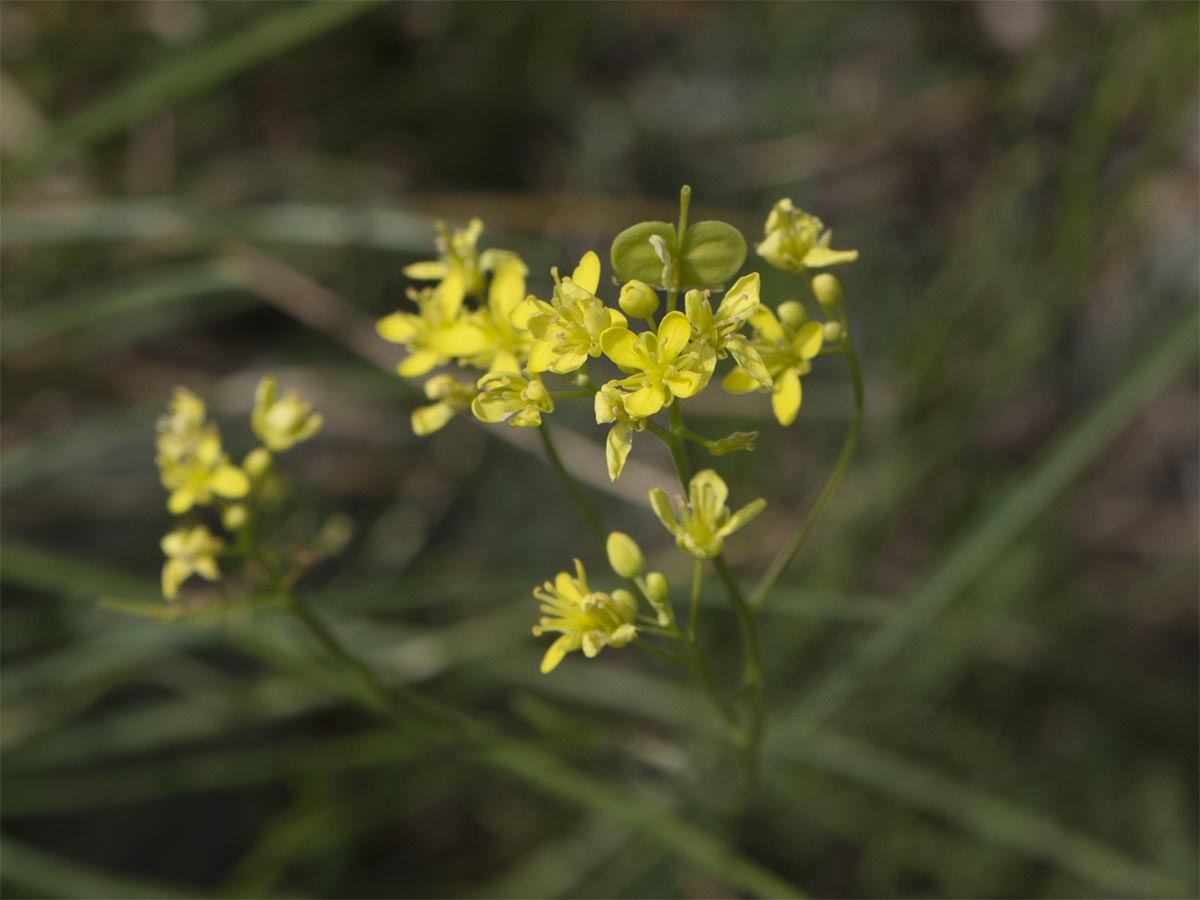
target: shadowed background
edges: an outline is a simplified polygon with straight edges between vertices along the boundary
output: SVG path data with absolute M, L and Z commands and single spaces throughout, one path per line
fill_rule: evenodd
M 2 752 L 0 879 L 9 896 L 725 896 L 772 892 L 748 871 L 769 870 L 817 896 L 1194 896 L 1197 889 L 1197 7 L 1184 4 L 546 4 L 172 3 L 0 3 L 0 150 L 3 154 Z M 579 556 L 601 572 L 588 533 L 528 434 L 459 420 L 428 440 L 412 436 L 407 417 L 422 394 L 389 372 L 398 355 L 370 326 L 404 301 L 403 265 L 431 256 L 434 220 L 485 219 L 484 244 L 521 251 L 544 298 L 550 274 L 640 219 L 670 219 L 681 183 L 694 186 L 693 219 L 726 218 L 753 241 L 779 196 L 820 215 L 861 261 L 839 270 L 867 386 L 867 416 L 858 455 L 833 505 L 762 619 L 771 717 L 762 790 L 752 808 L 730 813 L 724 785 L 738 777 L 694 685 L 631 648 L 539 676 L 531 587 Z M 249 448 L 253 385 L 266 372 L 306 392 L 327 416 L 324 433 L 283 461 L 300 494 L 295 527 L 314 528 L 340 510 L 356 523 L 350 547 L 303 582 L 310 601 L 384 673 L 546 749 L 565 764 L 567 786 L 548 790 L 546 773 L 506 778 L 358 712 L 336 667 L 280 614 L 165 625 L 98 608 L 99 597 L 154 601 L 167 515 L 153 460 L 153 423 L 177 383 L 206 396 L 235 456 Z M 849 382 L 841 359 L 818 359 L 796 424 L 779 429 L 764 398 L 732 398 L 715 385 L 687 407 L 692 427 L 714 435 L 749 426 L 763 431 L 756 452 L 714 460 L 738 505 L 763 494 L 768 511 L 727 546 L 731 566 L 748 577 L 763 568 L 832 465 L 851 416 Z M 607 525 L 633 533 L 682 592 L 688 569 L 645 504 L 646 488 L 674 483 L 666 450 L 643 438 L 614 489 L 588 403 L 563 402 L 550 423 Z M 727 680 L 737 678 L 731 616 L 713 590 L 702 635 Z M 778 272 L 764 272 L 764 296 L 779 303 L 796 287 Z

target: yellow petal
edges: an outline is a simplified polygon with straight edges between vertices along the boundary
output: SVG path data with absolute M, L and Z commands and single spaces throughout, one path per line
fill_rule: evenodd
M 822 246 L 814 246 L 804 255 L 803 264 L 808 267 L 822 267 L 855 261 L 858 257 L 858 251 L 854 250 L 848 251 L 838 251 Z
M 437 261 L 424 261 L 411 264 L 403 269 L 404 276 L 416 280 L 442 280 L 446 275 L 449 269 L 444 263 Z
M 740 278 L 725 294 L 717 311 L 717 317 L 726 319 L 737 318 L 745 321 L 757 310 L 760 300 L 760 278 L 758 273 L 754 272 Z
M 444 356 L 453 357 L 469 357 L 484 352 L 488 347 L 489 342 L 486 334 L 474 324 L 463 321 L 439 329 L 429 336 L 429 347 Z
M 411 415 L 411 422 L 414 433 L 420 436 L 424 436 L 434 433 L 446 425 L 454 415 L 453 408 L 447 403 L 437 403 L 431 405 L 420 407 L 414 410 Z
M 196 501 L 195 493 L 189 488 L 179 488 L 171 493 L 168 499 L 167 507 L 169 512 L 175 515 L 180 515 L 190 510 Z
M 422 350 L 412 353 L 397 366 L 397 372 L 403 377 L 416 377 L 427 373 L 438 364 L 441 358 L 439 354 L 429 350 Z
M 564 634 L 557 639 L 546 652 L 541 663 L 540 670 L 542 674 L 547 674 L 558 666 L 566 654 L 572 647 L 572 635 Z
M 216 581 L 220 579 L 220 573 L 216 561 L 212 556 L 197 558 L 193 563 L 194 571 L 207 580 L 212 581 Z
M 402 312 L 396 312 L 379 320 L 376 324 L 377 333 L 386 340 L 396 343 L 405 344 L 413 340 L 417 332 L 418 317 Z
M 574 349 L 557 353 L 548 369 L 557 374 L 565 375 L 574 372 L 584 365 L 588 358 L 587 352 L 580 349 Z
M 454 269 L 449 272 L 435 290 L 435 301 L 442 314 L 443 321 L 451 321 L 456 319 L 461 308 L 465 293 L 465 284 L 462 272 L 458 269 Z
M 495 271 L 489 290 L 488 300 L 489 306 L 497 317 L 505 320 L 509 319 L 514 310 L 522 303 L 525 296 L 525 282 L 524 265 L 503 265 Z
M 801 405 L 802 397 L 801 385 L 799 376 L 795 369 L 789 369 L 775 379 L 772 400 L 772 406 L 776 417 L 781 425 L 788 426 L 794 421 Z
M 772 343 L 785 338 L 783 329 L 773 311 L 764 306 L 760 306 L 758 310 L 752 315 L 750 321 L 754 329 L 767 341 Z
M 743 335 L 735 334 L 728 339 L 727 348 L 739 366 L 740 370 L 745 372 L 763 388 L 769 388 L 772 384 L 772 379 L 759 353 Z
M 664 378 L 664 383 L 670 390 L 673 395 L 680 398 L 689 398 L 695 396 L 707 385 L 708 377 L 703 371 L 686 370 Z
M 673 360 L 690 340 L 692 335 L 691 324 L 683 313 L 677 310 L 667 314 L 660 323 L 657 334 L 659 346 L 659 360 Z
M 183 561 L 176 559 L 170 559 L 164 565 L 161 578 L 163 595 L 167 599 L 173 599 L 177 596 L 179 586 L 191 573 L 189 566 Z
M 744 370 L 739 367 L 730 371 L 722 381 L 722 386 L 731 393 L 746 393 L 759 390 L 761 386 L 756 379 Z
M 819 353 L 823 344 L 824 335 L 822 326 L 816 322 L 807 322 L 798 329 L 793 344 L 798 354 L 804 359 L 811 359 L 816 357 Z
M 555 360 L 556 355 L 552 345 L 545 341 L 539 341 L 531 347 L 528 365 L 529 372 L 544 372 L 548 370 Z
M 596 253 L 588 250 L 581 259 L 572 276 L 572 282 L 594 295 L 599 284 L 601 269 L 600 261 Z
M 637 370 L 643 368 L 646 362 L 644 350 L 636 335 L 624 328 L 618 327 L 605 330 L 601 335 L 600 344 L 606 356 L 619 366 L 627 370 Z
M 608 473 L 611 481 L 615 482 L 620 476 L 632 447 L 633 430 L 629 423 L 618 423 L 609 430 L 606 442 L 606 458 Z
M 223 465 L 216 470 L 209 479 L 209 487 L 215 493 L 223 497 L 234 499 L 245 496 L 250 490 L 250 480 L 244 471 L 232 465 Z
M 652 385 L 646 385 L 625 398 L 625 407 L 630 416 L 637 418 L 647 418 L 659 412 L 670 398 L 665 389 Z
M 766 499 L 760 498 L 743 507 L 733 514 L 728 522 L 720 529 L 719 534 L 723 536 L 729 535 L 743 527 L 760 514 L 766 505 Z

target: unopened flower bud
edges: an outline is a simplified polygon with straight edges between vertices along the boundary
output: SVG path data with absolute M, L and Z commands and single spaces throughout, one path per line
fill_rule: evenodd
M 663 626 L 670 625 L 674 621 L 673 610 L 670 604 L 670 587 L 667 578 L 660 572 L 649 572 L 645 578 L 644 589 L 650 603 L 657 613 L 659 624 Z
M 631 280 L 622 287 L 618 301 L 621 308 L 629 317 L 644 319 L 650 318 L 658 308 L 659 300 L 657 293 L 646 283 L 638 280 Z
M 226 508 L 222 514 L 222 522 L 225 529 L 231 532 L 237 531 L 247 523 L 249 517 L 247 509 L 243 504 L 235 504 Z
M 269 470 L 271 466 L 271 453 L 264 447 L 259 447 L 247 454 L 243 463 L 244 469 L 251 479 L 257 480 L 263 477 Z
M 619 532 L 612 532 L 608 538 L 606 546 L 607 554 L 610 565 L 615 573 L 625 578 L 635 578 L 642 573 L 644 566 L 644 558 L 642 552 L 635 541 L 629 535 Z
M 823 331 L 824 343 L 829 344 L 836 343 L 840 341 L 843 335 L 843 329 L 839 322 L 826 322 L 823 326 Z
M 808 316 L 803 304 L 797 301 L 788 301 L 781 304 L 778 308 L 777 313 L 780 321 L 793 330 L 797 329 L 807 321 Z
M 844 290 L 839 280 L 833 275 L 826 273 L 820 273 L 812 279 L 812 290 L 822 307 L 827 311 L 840 309 L 844 302 Z

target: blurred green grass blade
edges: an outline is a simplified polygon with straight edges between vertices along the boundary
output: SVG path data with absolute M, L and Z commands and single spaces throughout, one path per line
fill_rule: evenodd
M 77 898 L 125 898 L 129 900 L 168 898 L 201 897 L 206 892 L 199 890 L 191 891 L 181 887 L 122 876 L 39 850 L 0 835 L 0 863 L 4 882 L 35 892 L 38 896 Z
M 53 127 L 40 144 L 8 169 L 13 180 L 28 177 L 56 164 L 75 150 L 85 148 L 117 135 L 133 125 L 199 95 L 241 73 L 317 37 L 375 8 L 382 0 L 325 0 L 267 7 L 271 11 L 227 34 L 172 53 L 156 67 L 135 75 L 108 96 Z
M 602 813 L 641 829 L 678 853 L 726 882 L 746 889 L 761 897 L 802 897 L 795 887 L 714 837 L 640 795 L 581 775 L 550 754 L 532 747 L 505 740 L 497 740 L 482 748 L 479 754 L 490 766 L 509 773 L 553 796 Z
M 70 597 L 95 599 L 105 594 L 141 599 L 161 599 L 160 590 L 152 580 L 128 574 L 112 568 L 83 561 L 67 555 L 47 550 L 19 541 L 7 539 L 0 548 L 0 581 L 52 594 Z
M 137 762 L 81 772 L 25 773 L 4 779 L 4 814 L 15 817 L 67 814 L 80 809 L 123 806 L 181 795 L 264 783 L 304 773 L 328 773 L 408 763 L 425 748 L 422 737 L 392 729 L 321 741 L 299 741 L 262 747 L 207 751 L 165 760 Z
M 112 317 L 140 314 L 160 306 L 231 290 L 240 290 L 240 284 L 213 262 L 202 262 L 168 269 L 122 283 L 84 291 L 65 299 L 41 302 L 18 310 L 5 318 L 0 338 L 0 350 L 6 353 L 76 330 L 87 328 Z
M 904 803 L 948 819 L 968 831 L 988 840 L 1017 850 L 1026 855 L 1045 860 L 1114 895 L 1186 896 L 1187 888 L 1173 878 L 1130 859 L 1105 846 L 1020 807 L 972 789 L 956 781 L 847 737 L 821 731 L 788 748 L 786 756 L 869 786 Z
M 30 443 L 6 452 L 0 463 L 0 491 L 5 493 L 25 486 L 41 478 L 72 469 L 108 452 L 137 441 L 140 436 L 145 443 L 145 458 L 148 469 L 153 463 L 153 444 L 154 424 L 161 414 L 161 405 L 156 403 L 153 407 L 147 406 L 122 409 L 98 416 L 66 430 L 52 431 L 33 439 Z M 54 573 L 47 573 L 47 577 L 54 578 Z M 113 590 L 101 593 L 118 593 Z
M 1139 366 L 1130 369 L 1120 383 L 1081 419 L 974 527 L 967 530 L 904 605 L 811 688 L 774 731 L 779 737 L 795 740 L 849 698 L 869 674 L 892 660 L 1004 552 L 1017 536 L 1037 518 L 1140 412 L 1143 405 L 1196 359 L 1198 316 L 1194 313 L 1164 336 Z
M 297 203 L 282 203 L 245 207 L 220 214 L 171 201 L 149 200 L 3 210 L 0 247 L 33 247 L 83 241 L 105 243 L 133 241 L 141 242 L 222 241 L 237 238 L 251 240 L 331 246 L 353 245 L 395 252 L 429 254 L 434 228 L 431 217 L 398 209 L 376 206 L 358 207 Z

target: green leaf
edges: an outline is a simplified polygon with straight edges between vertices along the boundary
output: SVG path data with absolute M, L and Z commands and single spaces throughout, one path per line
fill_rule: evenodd
M 747 255 L 747 245 L 741 233 L 731 225 L 718 221 L 703 221 L 689 227 L 685 233 L 681 255 L 681 286 L 705 288 L 723 285 L 739 271 Z
M 657 236 L 665 242 L 666 249 L 673 255 L 677 255 L 677 240 L 676 229 L 670 223 L 649 221 L 636 224 L 619 233 L 611 245 L 611 260 L 615 274 L 622 281 L 640 280 L 658 288 L 671 289 L 672 285 L 668 284 L 667 268 L 650 238 Z

